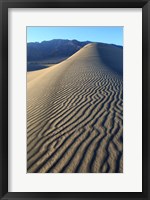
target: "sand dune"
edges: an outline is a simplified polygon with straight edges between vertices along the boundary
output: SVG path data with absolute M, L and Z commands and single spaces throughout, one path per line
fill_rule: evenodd
M 89 173 L 107 173 L 123 172 L 123 89 L 122 66 L 122 49 L 116 46 L 110 45 L 103 47 L 98 44 L 89 44 L 84 47 L 65 61 L 49 68 L 28 74 L 27 93 L 27 169 L 28 173 Z

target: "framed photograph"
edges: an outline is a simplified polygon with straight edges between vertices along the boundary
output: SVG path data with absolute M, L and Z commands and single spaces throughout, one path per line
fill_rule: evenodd
M 81 1 L 75 0 L 66 1 L 38 0 L 6 0 L 1 2 L 1 39 L 2 49 L 0 62 L 1 86 L 0 95 L 1 116 L 0 125 L 1 147 L 0 162 L 1 172 L 0 177 L 1 185 L 0 199 L 63 199 L 67 198 L 72 199 L 112 199 L 116 198 L 123 199 L 150 199 L 149 188 L 150 175 L 149 120 L 149 62 L 149 36 L 150 4 L 148 0 L 134 0 L 129 2 L 125 0 L 98 1 L 86 0 Z

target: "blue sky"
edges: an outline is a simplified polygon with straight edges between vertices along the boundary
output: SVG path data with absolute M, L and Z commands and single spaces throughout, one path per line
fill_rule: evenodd
M 27 27 L 27 42 L 37 42 L 46 41 L 54 39 L 68 39 L 70 40 L 75 39 L 80 41 L 84 41 L 101 42 L 112 44 L 122 45 L 123 47 L 123 27 L 91 27 L 85 27 L 81 26 L 83 27 Z

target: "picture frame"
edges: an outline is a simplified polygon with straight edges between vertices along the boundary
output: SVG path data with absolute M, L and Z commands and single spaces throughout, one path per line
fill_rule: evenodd
M 0 32 L 1 40 L 1 47 L 0 72 L 1 77 L 0 92 L 0 128 L 1 126 L 0 135 L 0 148 L 1 146 L 0 155 L 0 198 L 3 199 L 42 199 L 67 199 L 65 198 L 74 199 L 97 199 L 95 198 L 104 199 L 112 199 L 116 198 L 123 199 L 146 199 L 150 199 L 149 183 L 150 181 L 150 149 L 149 145 L 150 139 L 149 133 L 150 127 L 149 123 L 150 115 L 150 108 L 149 104 L 150 96 L 150 79 L 149 81 L 150 72 L 149 68 L 150 64 L 150 56 L 149 52 L 150 46 L 150 4 L 149 0 L 131 0 L 130 2 L 126 0 L 99 0 L 95 1 L 89 0 L 81 0 L 83 1 L 73 0 L 68 1 L 60 0 L 55 1 L 49 0 L 2 0 L 0 5 L 1 13 L 0 21 L 1 33 Z M 8 73 L 8 11 L 9 8 L 142 8 L 142 192 L 77 192 L 34 192 L 9 192 L 8 189 L 8 147 L 8 101 L 9 97 L 8 90 L 8 82 L 9 80 Z

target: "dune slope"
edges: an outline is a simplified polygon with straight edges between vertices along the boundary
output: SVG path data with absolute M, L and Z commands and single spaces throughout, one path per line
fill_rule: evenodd
M 123 89 L 122 66 L 122 49 L 111 45 L 106 46 L 104 50 L 97 44 L 88 44 L 72 56 L 61 63 L 40 71 L 41 72 L 30 72 L 30 77 L 27 84 L 27 172 L 30 173 L 111 173 L 123 172 Z M 111 52 L 115 54 L 110 56 Z

